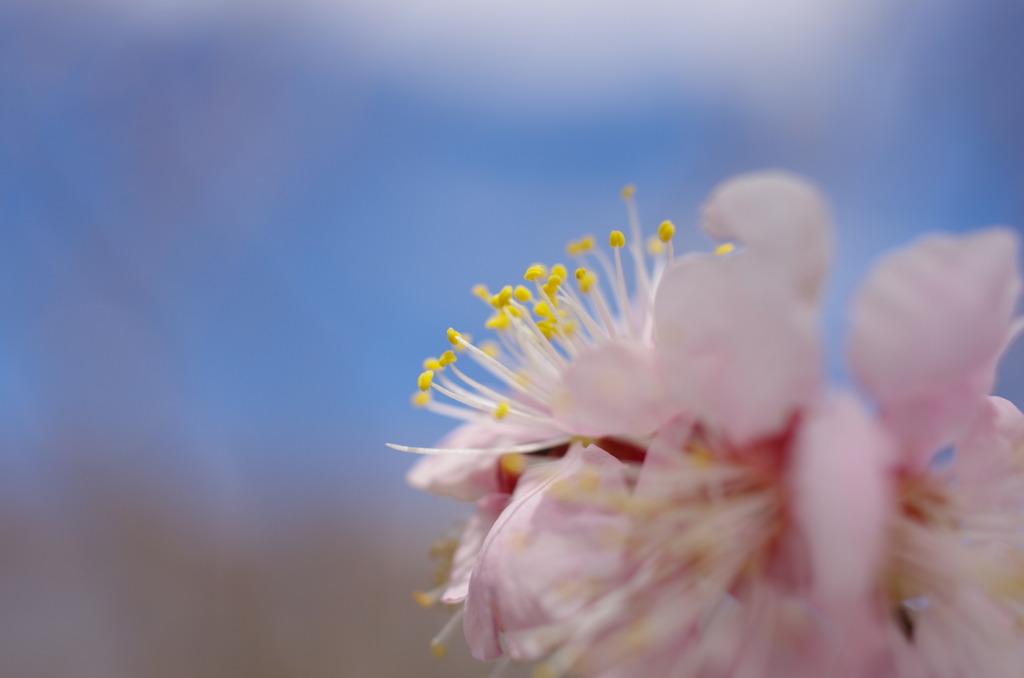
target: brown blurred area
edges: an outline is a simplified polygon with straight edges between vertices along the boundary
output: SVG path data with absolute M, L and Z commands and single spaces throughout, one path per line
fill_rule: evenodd
M 73 489 L 59 518 L 7 508 L 0 513 L 0 673 L 10 678 L 184 678 L 315 678 L 359 676 L 430 677 L 483 676 L 489 667 L 470 658 L 458 633 L 445 659 L 432 658 L 428 642 L 448 618 L 444 610 L 422 610 L 411 600 L 410 592 L 429 583 L 430 565 L 427 552 L 376 539 L 339 514 L 310 515 L 290 528 L 256 533 L 181 519 L 181 512 L 162 507 L 145 485 L 128 486 L 108 476 L 84 473 Z

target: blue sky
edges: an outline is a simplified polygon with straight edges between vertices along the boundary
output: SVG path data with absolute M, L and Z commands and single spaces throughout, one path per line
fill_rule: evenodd
M 401 474 L 411 461 L 382 442 L 431 443 L 450 425 L 407 405 L 421 359 L 442 350 L 446 327 L 480 328 L 487 312 L 468 292 L 471 284 L 514 282 L 529 262 L 558 260 L 566 241 L 589 231 L 601 235 L 624 224 L 620 186 L 634 182 L 647 226 L 672 218 L 686 243 L 707 246 L 694 228 L 696 208 L 713 185 L 733 173 L 774 165 L 814 176 L 835 200 L 840 247 L 825 319 L 832 375 L 841 379 L 842 304 L 875 255 L 928 230 L 962 230 L 994 223 L 1024 224 L 1024 45 L 1024 10 L 1011 1 L 895 3 L 878 15 L 833 18 L 803 17 L 800 2 L 791 0 L 793 35 L 757 36 L 750 22 L 715 17 L 706 44 L 696 40 L 700 26 L 679 27 L 693 49 L 645 51 L 646 37 L 667 40 L 656 11 L 623 32 L 623 43 L 592 47 L 608 26 L 585 24 L 594 36 L 572 37 L 558 16 L 537 36 L 521 26 L 496 35 L 495 20 L 449 27 L 439 34 L 379 15 L 359 3 L 338 4 L 346 29 L 333 32 L 312 10 L 250 12 L 230 3 L 211 13 L 136 16 L 117 3 L 12 3 L 0 9 L 0 466 L 8 491 L 33 500 L 83 464 L 158 479 L 172 499 L 232 513 L 264 505 L 268 515 L 308 503 L 331 502 L 383 516 L 436 505 L 403 488 Z M 1024 397 L 1024 355 L 1014 350 L 1004 371 L 1004 393 Z M 538 49 L 532 40 L 556 41 L 564 30 L 571 50 Z M 458 3 L 440 3 L 443 11 L 463 16 Z M 801 47 L 781 54 L 786 38 Z

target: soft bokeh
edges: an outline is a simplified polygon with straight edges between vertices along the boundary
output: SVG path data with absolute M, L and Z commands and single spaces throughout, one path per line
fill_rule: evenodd
M 769 166 L 791 167 L 818 180 L 834 199 L 841 251 L 829 294 L 830 371 L 840 379 L 844 303 L 873 256 L 926 230 L 964 230 L 992 223 L 1024 225 L 1024 6 L 1014 0 L 859 1 L 711 0 L 683 3 L 415 1 L 206 2 L 6 0 L 0 7 L 0 676 L 476 676 L 484 671 L 458 652 L 438 663 L 426 646 L 445 615 L 413 606 L 408 592 L 429 582 L 428 546 L 463 509 L 405 488 L 402 476 L 412 460 L 382 443 L 430 444 L 450 423 L 408 407 L 420 361 L 444 349 L 448 325 L 479 333 L 486 311 L 467 292 L 472 283 L 511 283 L 534 260 L 557 261 L 567 239 L 623 226 L 619 188 L 633 181 L 647 226 L 673 218 L 685 244 L 707 247 L 693 228 L 696 208 L 711 187 L 732 173 Z M 1024 403 L 1024 349 L 1015 348 L 1005 364 L 998 392 Z

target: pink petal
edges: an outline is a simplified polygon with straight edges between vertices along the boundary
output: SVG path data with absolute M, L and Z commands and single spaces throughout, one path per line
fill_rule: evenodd
M 472 502 L 499 490 L 497 471 L 498 457 L 493 455 L 429 455 L 420 459 L 407 473 L 406 481 L 410 486 L 464 502 Z M 552 437 L 552 431 L 525 427 L 489 420 L 463 424 L 456 428 L 437 444 L 439 448 L 485 448 L 541 441 Z
M 886 516 L 892 501 L 887 472 L 893 453 L 892 443 L 855 400 L 847 395 L 835 395 L 808 410 L 797 437 L 792 475 L 794 518 L 805 537 L 811 562 L 814 597 L 817 603 L 840 620 L 869 604 L 882 551 Z
M 1017 236 L 1006 228 L 991 228 L 965 236 L 934 235 L 923 238 L 914 245 L 883 258 L 868 277 L 853 303 L 850 320 L 849 360 L 857 379 L 881 404 L 884 416 L 903 442 L 907 461 L 914 466 L 926 463 L 928 455 L 963 432 L 974 417 L 981 398 L 991 389 L 997 361 L 1011 330 L 1009 323 L 1021 285 L 1017 269 Z
M 816 311 L 801 300 L 762 262 L 743 252 L 736 256 L 682 259 L 664 273 L 655 304 L 655 337 L 661 374 L 671 375 L 665 386 L 678 411 L 685 411 L 709 425 L 722 428 L 733 442 L 740 445 L 782 429 L 793 412 L 817 393 L 820 381 L 820 362 Z
M 651 433 L 672 413 L 662 393 L 652 350 L 625 342 L 614 342 L 589 350 L 576 359 L 565 373 L 552 401 L 552 410 L 557 422 L 569 431 L 582 436 L 626 435 L 643 436 Z
M 704 229 L 713 237 L 720 240 L 735 240 L 758 257 L 771 261 L 775 276 L 784 276 L 794 285 L 800 297 L 812 302 L 816 300 L 829 265 L 832 253 L 829 207 L 824 197 L 810 181 L 798 175 L 782 171 L 766 171 L 736 176 L 718 186 L 702 209 Z
M 511 503 L 498 519 L 484 542 L 470 580 L 463 621 L 464 630 L 471 655 L 487 662 L 502 655 L 498 630 L 515 633 L 516 644 L 510 643 L 510 653 L 517 658 L 536 657 L 544 644 L 522 632 L 533 628 L 546 635 L 553 623 L 565 620 L 587 602 L 588 588 L 575 586 L 612 578 L 621 570 L 622 549 L 606 543 L 613 531 L 624 532 L 623 518 L 580 502 L 562 501 L 553 490 L 562 481 L 571 481 L 583 473 L 597 474 L 598 486 L 608 490 L 625 490 L 621 462 L 595 446 L 586 449 L 575 445 L 561 461 L 531 467 L 521 480 Z
M 679 416 L 662 426 L 649 444 L 637 481 L 635 492 L 639 495 L 658 494 L 666 490 L 664 480 L 666 471 L 678 470 L 684 462 L 683 451 L 693 432 L 693 420 L 684 416 Z
M 964 500 L 970 503 L 973 509 L 1017 512 L 1024 503 L 1024 475 L 1021 471 L 1024 460 L 1024 415 L 1008 400 L 989 396 L 967 435 L 956 447 L 956 473 Z
M 468 591 L 471 574 L 484 540 L 502 511 L 508 506 L 511 496 L 507 494 L 494 493 L 486 496 L 476 503 L 476 510 L 464 529 L 455 552 L 448 587 L 440 599 L 444 603 L 458 603 L 465 599 Z

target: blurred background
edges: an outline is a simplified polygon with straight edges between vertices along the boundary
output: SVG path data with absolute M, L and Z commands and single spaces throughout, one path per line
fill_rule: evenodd
M 409 592 L 430 585 L 429 546 L 466 508 L 407 489 L 402 476 L 413 460 L 382 443 L 431 444 L 452 424 L 408 406 L 421 360 L 444 349 L 446 327 L 480 328 L 487 313 L 467 292 L 473 283 L 511 283 L 529 263 L 559 259 L 567 239 L 623 227 L 620 186 L 633 181 L 646 226 L 673 218 L 687 244 L 707 247 L 694 229 L 696 208 L 713 185 L 735 172 L 780 165 L 813 176 L 834 199 L 840 243 L 826 314 L 830 374 L 840 381 L 844 302 L 874 256 L 927 230 L 963 230 L 993 223 L 1024 225 L 1024 4 L 1014 0 L 700 0 L 629 2 L 604 0 L 0 0 L 0 675 L 11 678 L 479 676 L 487 672 L 457 647 L 441 662 L 430 657 L 427 643 L 446 617 L 414 606 Z M 1024 401 L 1024 351 L 1018 348 L 1004 362 L 1000 393 Z

